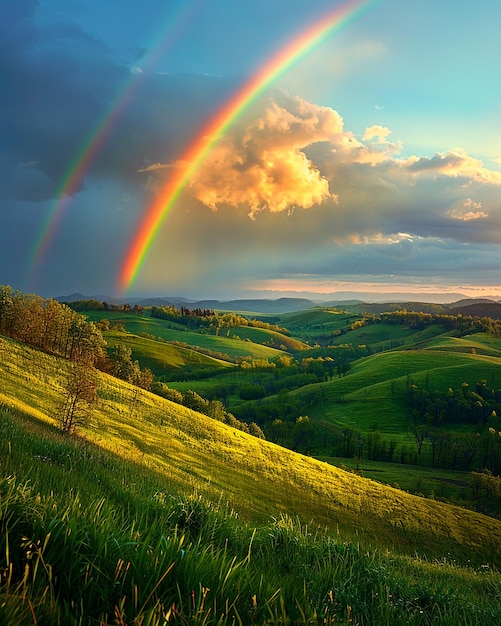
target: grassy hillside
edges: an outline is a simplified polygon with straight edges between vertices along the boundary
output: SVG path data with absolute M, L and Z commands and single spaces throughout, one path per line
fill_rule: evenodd
M 500 579 L 492 568 L 501 565 L 501 522 L 476 513 L 408 494 L 253 437 L 142 390 L 136 403 L 132 386 L 100 373 L 99 404 L 78 439 L 59 436 L 54 428 L 68 363 L 0 337 L 2 387 L 0 394 L 0 468 L 4 477 L 0 487 L 0 542 L 7 547 L 0 564 L 6 573 L 0 582 L 0 621 L 7 624 L 50 623 L 80 624 L 77 615 L 91 613 L 103 623 L 161 624 L 167 622 L 198 624 L 261 623 L 415 623 L 484 623 L 501 618 L 498 604 Z
M 152 318 L 148 316 L 126 315 L 120 312 L 89 312 L 85 314 L 90 321 L 110 320 L 112 328 L 115 325 L 122 326 L 129 334 L 138 336 L 147 335 L 152 341 L 156 338 L 166 342 L 178 342 L 190 345 L 193 349 L 200 348 L 231 357 L 274 358 L 283 352 L 275 348 L 263 345 L 258 341 L 244 341 L 247 332 L 255 330 L 254 337 L 268 342 L 271 336 L 276 335 L 278 344 L 288 340 L 278 333 L 267 333 L 258 329 L 237 328 L 230 331 L 224 330 L 219 336 L 189 330 L 186 326 L 175 322 Z M 301 344 L 298 340 L 294 345 L 300 348 Z M 241 339 L 233 338 L 232 335 L 239 335 Z
M 143 368 L 147 367 L 157 376 L 161 376 L 173 369 L 185 368 L 189 367 L 199 369 L 215 369 L 233 367 L 231 363 L 222 359 L 218 359 L 202 353 L 195 348 L 185 347 L 157 341 L 150 338 L 114 330 L 105 332 L 104 335 L 110 347 L 117 345 L 124 345 L 132 350 L 132 359 L 139 360 Z
M 336 528 L 365 540 L 381 544 L 399 544 L 403 550 L 419 550 L 424 554 L 443 555 L 453 552 L 458 556 L 471 549 L 477 558 L 497 557 L 498 543 L 492 532 L 495 528 L 501 531 L 501 522 L 491 520 L 479 537 L 466 526 L 469 520 L 475 528 L 482 518 L 469 511 L 458 511 L 351 475 L 323 463 L 250 436 L 204 416 L 143 391 L 140 403 L 131 414 L 132 387 L 102 373 L 99 405 L 85 431 L 86 437 L 103 448 L 161 472 L 165 472 L 183 488 L 195 484 L 204 494 L 215 495 L 224 492 L 230 503 L 251 519 L 259 519 L 281 511 Z M 3 386 L 1 398 L 5 406 L 19 409 L 51 424 L 61 398 L 61 382 L 66 364 L 17 344 L 10 344 L 8 361 L 2 364 Z
M 392 351 L 374 355 L 355 362 L 351 374 L 315 385 L 315 393 L 320 400 L 308 409 L 309 417 L 323 424 L 332 424 L 341 428 L 346 427 L 365 432 L 372 430 L 377 430 L 389 436 L 400 446 L 415 447 L 411 431 L 413 423 L 407 397 L 408 386 L 415 383 L 419 386 L 446 390 L 450 387 L 458 387 L 465 381 L 471 384 L 484 379 L 493 385 L 501 386 L 501 359 L 478 354 L 465 351 L 447 351 L 442 349 L 444 344 L 440 343 L 441 348 L 416 351 Z M 290 392 L 291 396 L 303 393 L 309 388 Z
M 116 312 L 112 314 L 135 330 L 155 326 L 164 337 L 183 338 L 191 349 L 142 337 L 106 332 L 110 341 L 122 341 L 133 349 L 133 357 L 180 392 L 192 390 L 209 399 L 220 399 L 239 420 L 258 423 L 269 439 L 296 450 L 323 457 L 340 455 L 398 462 L 433 466 L 431 441 L 428 435 L 425 444 L 418 451 L 409 396 L 410 386 L 443 393 L 467 383 L 473 390 L 479 381 L 485 381 L 489 388 L 501 389 L 500 369 L 501 339 L 486 333 L 466 334 L 458 329 L 448 330 L 439 324 L 411 324 L 376 322 L 350 313 L 315 308 L 311 310 L 269 318 L 270 323 L 289 329 L 290 337 L 269 329 L 242 326 L 222 329 L 219 336 L 170 328 L 172 322 Z M 485 432 L 485 425 L 445 425 L 440 430 L 442 438 L 451 437 L 465 450 L 468 444 L 463 436 Z M 461 465 L 462 469 L 482 470 L 486 437 L 473 455 L 476 461 Z M 223 359 L 243 358 L 243 350 L 247 358 L 256 360 L 251 368 L 230 367 Z M 295 426 L 297 419 L 305 414 L 314 433 L 301 432 Z M 346 447 L 341 441 L 347 428 L 359 442 Z M 379 439 L 380 448 L 376 455 L 369 448 L 375 437 Z M 292 367 L 279 363 L 276 357 L 289 355 Z M 452 457 L 441 459 L 443 467 L 454 467 Z M 272 425 L 278 419 L 286 425 L 280 430 Z M 264 343 L 279 345 L 285 352 L 271 348 Z M 499 429 L 501 424 L 488 424 Z
M 300 351 L 309 348 L 304 342 L 276 331 L 265 329 L 250 327 L 239 326 L 228 331 L 228 336 L 237 337 L 258 344 L 268 344 L 279 348 L 284 351 Z M 271 356 L 277 356 L 275 354 Z
M 361 317 L 355 314 L 334 310 L 327 310 L 318 308 L 296 313 L 289 314 L 280 316 L 280 325 L 286 328 L 295 336 L 310 338 L 320 334 L 324 334 L 328 333 L 333 334 L 348 330 L 353 322 Z

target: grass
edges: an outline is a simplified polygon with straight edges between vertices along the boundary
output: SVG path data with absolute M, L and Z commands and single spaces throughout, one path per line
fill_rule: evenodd
M 450 352 L 458 352 L 497 357 L 501 357 L 501 339 L 481 333 L 464 337 L 440 337 L 430 343 L 430 348 L 437 350 L 444 350 Z
M 100 375 L 100 404 L 79 438 L 62 437 L 53 426 L 66 362 L 0 338 L 2 387 L 0 405 L 0 623 L 11 624 L 200 624 L 480 624 L 501 622 L 501 579 L 496 569 L 501 563 L 501 522 L 466 510 L 412 495 L 265 442 L 143 391 L 135 407 L 131 407 L 132 387 L 105 374 Z
M 501 529 L 501 522 L 492 519 L 481 534 L 485 552 L 479 551 L 475 534 L 468 528 L 467 519 L 477 528 L 477 518 L 471 510 L 462 512 L 461 528 L 457 528 L 457 513 L 434 502 L 413 497 L 403 492 L 386 488 L 372 481 L 355 477 L 329 465 L 237 431 L 221 423 L 143 391 L 136 406 L 131 410 L 132 387 L 102 373 L 99 405 L 84 432 L 87 440 L 116 455 L 168 477 L 171 483 L 181 488 L 195 487 L 204 496 L 218 498 L 222 494 L 248 520 L 262 520 L 271 514 L 282 512 L 332 528 L 340 528 L 351 537 L 355 534 L 359 540 L 383 546 L 395 542 L 411 552 L 417 549 L 424 554 L 475 552 L 478 558 L 487 558 L 496 548 L 488 525 Z M 61 388 L 56 384 L 64 363 L 46 355 L 37 354 L 44 364 L 45 384 L 37 384 L 33 369 L 32 351 L 12 342 L 10 362 L 19 366 L 4 370 L 2 398 L 9 398 L 11 408 L 21 410 L 26 401 L 26 381 L 38 401 L 33 419 L 42 414 L 50 424 Z M 419 536 L 423 528 L 427 528 L 426 540 Z M 53 387 L 46 382 L 50 380 L 55 380 Z
M 173 369 L 181 369 L 187 366 L 198 368 L 219 368 L 223 369 L 233 366 L 227 361 L 211 357 L 189 347 L 176 346 L 151 339 L 119 331 L 108 331 L 103 334 L 111 347 L 117 344 L 126 346 L 132 350 L 132 359 L 139 360 L 143 368 L 147 367 L 157 376 L 161 376 Z
M 129 334 L 140 336 L 143 332 L 167 342 L 180 342 L 191 345 L 194 351 L 198 347 L 232 357 L 243 357 L 248 356 L 258 359 L 272 358 L 284 353 L 280 350 L 262 344 L 233 338 L 227 335 L 235 334 L 239 335 L 246 332 L 246 327 L 234 329 L 230 332 L 223 329 L 220 335 L 208 334 L 187 330 L 186 326 L 169 321 L 131 314 L 125 314 L 121 312 L 94 312 L 85 313 L 90 321 L 98 321 L 102 319 L 109 319 L 112 326 L 117 324 L 123 326 Z M 160 342 L 158 350 L 166 345 Z M 275 334 L 281 339 L 280 333 Z
M 501 378 L 501 359 L 468 353 L 427 349 L 419 351 L 390 351 L 362 359 L 354 363 L 352 373 L 344 377 L 318 384 L 315 388 L 322 392 L 322 401 L 310 410 L 310 417 L 340 426 L 347 426 L 365 431 L 371 430 L 375 424 L 378 430 L 398 437 L 405 430 L 409 430 L 411 424 L 407 401 L 407 388 L 410 383 L 423 387 L 446 390 L 450 387 L 456 388 L 463 382 L 474 384 L 483 379 L 488 380 L 489 385 L 498 386 Z
M 468 488 L 469 473 L 464 471 L 433 468 L 429 467 L 408 465 L 363 459 L 350 459 L 338 457 L 325 457 L 317 457 L 334 465 L 354 472 L 383 484 L 394 486 L 414 494 L 460 503 L 465 501 Z
M 473 624 L 496 623 L 500 618 L 500 575 L 486 563 L 457 563 L 450 554 L 436 559 L 402 555 L 347 539 L 343 532 L 324 529 L 282 512 L 257 525 L 241 518 L 222 498 L 213 500 L 192 489 L 176 493 L 169 478 L 81 440 L 64 438 L 17 412 L 2 410 L 2 424 L 7 438 L 2 438 L 2 469 L 32 475 L 31 487 L 24 477 L 0 479 L 0 523 L 5 554 L 1 556 L 0 621 L 6 624 L 154 624 L 412 624 Z M 50 471 L 35 471 L 38 463 Z
M 343 330 L 347 330 L 353 322 L 361 317 L 358 315 L 332 310 L 318 308 L 300 312 L 287 314 L 280 317 L 280 325 L 289 329 L 295 335 L 330 332 Z
M 242 326 L 238 326 L 228 330 L 227 335 L 231 337 L 235 337 L 258 344 L 266 344 L 271 342 L 275 346 L 283 346 L 280 350 L 289 351 L 296 351 L 308 349 L 310 347 L 303 342 L 273 330 Z

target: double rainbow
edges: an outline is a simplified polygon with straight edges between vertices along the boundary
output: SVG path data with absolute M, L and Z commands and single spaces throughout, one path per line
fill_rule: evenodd
M 296 63 L 333 33 L 349 23 L 377 2 L 377 0 L 350 0 L 333 10 L 295 37 L 256 72 L 216 113 L 202 129 L 180 157 L 180 162 L 188 164 L 183 168 L 175 170 L 153 202 L 148 208 L 127 251 L 120 271 L 118 288 L 123 292 L 130 288 L 136 278 L 163 220 L 175 204 L 184 189 L 207 155 L 219 139 L 242 112 Z

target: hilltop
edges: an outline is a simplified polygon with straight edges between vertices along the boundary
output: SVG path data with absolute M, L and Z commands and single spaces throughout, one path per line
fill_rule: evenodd
M 112 296 L 100 295 L 89 296 L 76 292 L 68 295 L 55 297 L 59 302 L 70 303 L 79 301 L 83 302 L 92 300 L 117 305 L 130 304 L 144 307 L 159 306 L 187 306 L 191 308 L 209 308 L 221 311 L 232 311 L 242 313 L 270 315 L 306 311 L 315 308 L 336 308 L 378 314 L 384 311 L 405 309 L 409 311 L 418 311 L 432 313 L 438 312 L 456 314 L 487 316 L 501 319 L 501 303 L 493 298 L 466 298 L 460 294 L 428 294 L 426 300 L 417 300 L 407 294 L 371 294 L 339 293 L 334 297 L 313 298 L 301 297 L 255 298 L 222 300 L 214 299 L 191 299 L 177 296 L 116 298 Z

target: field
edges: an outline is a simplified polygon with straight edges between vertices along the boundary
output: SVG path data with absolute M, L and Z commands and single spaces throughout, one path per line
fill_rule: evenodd
M 364 456 L 338 457 L 326 448 L 308 456 L 255 437 L 99 371 L 98 403 L 74 437 L 60 435 L 58 423 L 71 363 L 0 336 L 0 545 L 0 623 L 13 624 L 296 624 L 480 624 L 500 622 L 501 521 L 471 510 L 470 471 L 427 466 L 425 452 L 418 465 L 383 462 Z M 164 328 L 160 320 L 112 314 L 126 330 L 105 330 L 110 346 L 116 341 L 130 347 L 141 365 L 158 371 L 189 372 L 187 381 L 169 382 L 169 386 L 207 393 L 231 380 L 234 407 L 251 405 L 238 396 L 239 387 L 310 379 L 299 368 L 325 368 L 326 356 L 356 347 L 348 372 L 320 376 L 318 380 L 257 401 L 289 403 L 307 394 L 314 399 L 307 413 L 316 434 L 354 427 L 368 441 L 378 436 L 395 439 L 397 449 L 414 446 L 406 397 L 409 385 L 453 387 L 485 378 L 494 386 L 499 379 L 498 340 L 483 334 L 460 338 L 426 329 L 364 327 L 374 353 L 356 358 L 362 336 L 355 315 L 314 310 L 309 314 L 284 315 L 279 325 L 289 328 L 297 350 L 275 350 L 288 366 L 243 367 L 232 359 L 213 356 L 231 341 L 247 347 L 248 364 L 266 347 L 254 342 L 270 335 L 265 329 L 235 328 L 222 336 Z M 165 342 L 170 331 L 190 337 L 191 348 Z M 328 327 L 329 347 L 318 344 Z M 210 337 L 210 352 L 196 349 Z M 204 369 L 209 378 L 188 378 Z
M 170 481 L 182 487 L 193 485 L 204 495 L 217 498 L 223 493 L 231 506 L 238 505 L 239 513 L 250 520 L 261 520 L 278 511 L 286 511 L 291 515 L 352 534 L 355 527 L 360 540 L 386 544 L 397 539 L 403 550 L 407 545 L 411 553 L 416 549 L 416 536 L 420 526 L 437 525 L 432 547 L 433 551 L 441 544 L 444 557 L 453 550 L 459 555 L 456 541 L 449 543 L 451 536 L 461 536 L 461 551 L 471 539 L 471 534 L 456 529 L 452 532 L 449 524 L 456 525 L 456 515 L 450 513 L 433 502 L 414 497 L 402 491 L 385 490 L 377 482 L 356 478 L 324 463 L 250 436 L 143 390 L 140 405 L 131 412 L 132 387 L 102 373 L 99 405 L 85 431 L 87 440 L 114 454 L 168 475 Z M 53 424 L 61 394 L 61 382 L 66 364 L 19 344 L 9 344 L 9 364 L 2 366 L 3 388 L 0 400 L 5 408 L 20 412 L 49 425 Z M 496 541 L 485 536 L 485 558 L 495 549 Z M 364 511 L 372 515 L 364 528 L 357 516 Z M 474 512 L 462 512 L 461 517 L 475 519 Z M 418 524 L 421 514 L 427 518 L 426 524 Z M 395 525 L 400 526 L 403 533 L 395 532 Z M 38 455 L 50 457 L 40 450 Z M 3 340 L 2 349 L 7 350 Z
M 226 334 L 220 336 L 191 331 L 184 326 L 171 322 L 167 323 L 147 316 L 125 315 L 121 313 L 106 312 L 106 314 L 93 312 L 85 313 L 90 321 L 99 320 L 104 317 L 111 320 L 113 324 L 123 326 L 128 333 L 138 336 L 146 334 L 167 342 L 178 342 L 191 345 L 194 349 L 201 348 L 232 357 L 272 358 L 278 356 L 281 351 L 264 345 L 260 342 L 244 341 L 245 337 L 241 339 L 236 339 Z M 251 329 L 254 333 L 254 340 L 260 334 L 263 342 L 269 340 L 269 334 L 257 329 Z M 248 333 L 248 329 L 242 329 L 241 334 Z
M 353 432 L 353 438 L 381 438 L 381 449 L 391 449 L 392 460 L 414 465 L 433 465 L 432 450 L 428 441 L 422 445 L 417 456 L 415 426 L 409 404 L 409 389 L 414 386 L 443 393 L 466 384 L 473 388 L 481 380 L 493 388 L 501 388 L 501 340 L 486 333 L 467 334 L 449 330 L 438 324 L 416 327 L 404 324 L 364 323 L 363 315 L 334 310 L 312 309 L 308 311 L 272 316 L 269 321 L 288 331 L 287 344 L 280 351 L 267 345 L 272 335 L 277 340 L 277 331 L 241 326 L 220 329 L 179 330 L 182 325 L 148 317 L 147 310 L 142 316 L 112 312 L 90 312 L 93 320 L 108 318 L 111 323 L 118 322 L 126 331 L 111 330 L 104 332 L 109 344 L 120 343 L 130 347 L 141 366 L 148 367 L 172 388 L 184 394 L 191 390 L 210 400 L 219 398 L 237 418 L 258 423 L 271 440 L 316 457 L 327 458 L 341 454 L 340 434 L 348 429 Z M 444 434 L 463 436 L 476 433 L 476 425 L 449 425 L 442 428 Z M 306 414 L 315 434 L 306 438 L 294 428 L 295 420 Z M 272 423 L 277 419 L 287 424 L 287 434 L 275 432 Z M 364 451 L 351 448 L 347 456 L 371 457 L 364 442 Z M 293 367 L 281 367 L 278 358 L 291 360 Z M 241 358 L 255 364 L 251 368 L 241 366 Z M 473 461 L 468 468 L 479 471 L 484 468 Z M 378 459 L 372 454 L 372 460 L 385 460 L 382 451 Z M 482 455 L 475 454 L 479 464 Z M 501 424 L 493 423 L 500 430 Z

